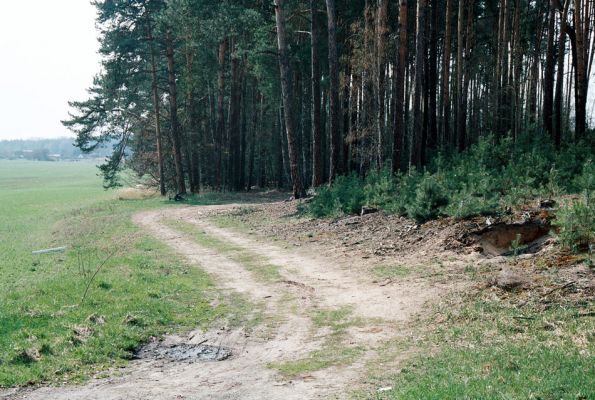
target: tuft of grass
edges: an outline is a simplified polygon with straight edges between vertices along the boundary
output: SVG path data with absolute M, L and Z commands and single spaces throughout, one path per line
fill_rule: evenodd
M 377 265 L 372 269 L 372 273 L 378 278 L 382 279 L 386 279 L 403 278 L 408 276 L 412 273 L 411 268 L 404 265 Z
M 330 310 L 324 309 L 316 309 L 311 312 L 310 316 L 316 328 L 327 328 L 331 331 L 322 345 L 321 349 L 310 352 L 306 357 L 295 360 L 277 363 L 270 363 L 268 367 L 277 370 L 289 379 L 298 377 L 308 373 L 324 369 L 335 366 L 341 366 L 353 364 L 366 350 L 361 346 L 354 346 L 348 342 L 348 328 L 355 326 L 362 326 L 364 322 L 360 319 L 352 318 L 352 311 L 350 307 L 342 307 L 342 308 Z
M 270 363 L 268 367 L 277 370 L 287 378 L 292 379 L 313 372 L 336 366 L 351 365 L 357 358 L 363 354 L 364 349 L 358 346 L 354 347 L 347 347 L 337 346 L 335 347 L 329 347 L 312 352 L 305 358 L 294 361 L 279 363 Z

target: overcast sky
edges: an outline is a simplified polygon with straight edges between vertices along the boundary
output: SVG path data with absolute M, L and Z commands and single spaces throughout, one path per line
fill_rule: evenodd
M 89 0 L 8 0 L 0 2 L 0 140 L 36 137 L 44 137 L 73 136 L 59 122 L 68 116 L 68 100 L 82 100 L 86 98 L 86 88 L 91 86 L 93 77 L 99 70 L 99 63 L 97 35 L 95 28 L 95 11 Z

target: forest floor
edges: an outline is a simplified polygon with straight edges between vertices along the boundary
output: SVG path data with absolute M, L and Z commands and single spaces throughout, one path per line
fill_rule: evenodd
M 318 221 L 298 215 L 296 201 L 259 204 L 169 207 L 135 213 L 132 220 L 148 235 L 170 247 L 192 265 L 207 272 L 222 292 L 237 294 L 249 304 L 242 324 L 231 324 L 223 318 L 206 329 L 157 337 L 125 368 L 81 386 L 44 387 L 0 393 L 0 398 L 21 399 L 195 399 L 438 398 L 524 398 L 545 393 L 544 398 L 594 398 L 593 358 L 595 335 L 593 316 L 594 276 L 585 256 L 563 254 L 554 248 L 552 239 L 535 228 L 513 220 L 500 224 L 482 219 L 463 221 L 442 220 L 418 225 L 409 220 L 380 213 Z M 503 386 L 496 397 L 493 384 Z M 516 241 L 520 231 L 527 243 Z M 508 227 L 500 232 L 491 225 Z M 544 217 L 535 212 L 531 219 Z

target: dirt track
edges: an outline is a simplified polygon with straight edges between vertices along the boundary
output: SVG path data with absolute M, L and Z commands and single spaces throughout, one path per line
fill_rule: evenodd
M 192 264 L 210 274 L 220 289 L 239 293 L 264 309 L 265 323 L 249 334 L 242 329 L 194 332 L 184 337 L 173 336 L 165 338 L 165 342 L 191 344 L 206 343 L 231 349 L 234 355 L 225 361 L 196 363 L 192 364 L 151 359 L 135 361 L 115 377 L 93 381 L 83 387 L 41 388 L 32 391 L 8 396 L 15 399 L 183 399 L 296 399 L 345 398 L 352 389 L 360 384 L 366 373 L 366 363 L 375 360 L 383 343 L 403 334 L 403 326 L 429 299 L 439 297 L 443 289 L 421 283 L 393 283 L 384 287 L 372 282 L 349 263 L 340 263 L 323 255 L 307 254 L 308 249 L 290 250 L 244 235 L 215 227 L 206 218 L 207 213 L 237 207 L 225 206 L 170 208 L 136 214 L 133 220 L 150 235 L 163 242 L 183 256 Z M 347 346 L 364 349 L 356 361 L 346 366 L 335 366 L 308 373 L 289 380 L 270 367 L 269 363 L 279 363 L 301 359 L 321 348 L 332 333 L 327 329 L 316 327 L 312 319 L 312 310 L 334 310 L 343 308 L 351 309 L 353 318 L 365 321 L 349 328 Z M 191 236 L 180 232 L 163 223 L 164 219 L 178 219 L 195 224 L 208 235 L 232 244 L 277 266 L 282 278 L 271 282 L 258 279 L 242 265 L 211 249 L 199 245 Z

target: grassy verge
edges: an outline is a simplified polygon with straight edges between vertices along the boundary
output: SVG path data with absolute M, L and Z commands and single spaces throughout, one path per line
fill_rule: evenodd
M 434 331 L 421 343 L 421 356 L 415 357 L 406 363 L 390 384 L 391 390 L 372 393 L 357 393 L 354 398 L 377 399 L 422 399 L 429 398 L 452 399 L 541 399 L 545 400 L 572 399 L 595 399 L 595 323 L 592 316 L 585 316 L 580 309 L 570 305 L 553 305 L 545 310 L 524 310 L 523 314 L 514 306 L 501 301 L 477 299 L 457 311 L 447 308 L 439 310 L 438 317 L 440 321 Z M 390 382 L 385 378 L 382 383 Z
M 0 295 L 0 388 L 45 382 L 58 383 L 82 381 L 97 371 L 125 364 L 137 347 L 153 335 L 207 326 L 218 318 L 242 319 L 247 308 L 238 300 L 218 299 L 208 276 L 196 268 L 190 267 L 160 244 L 142 234 L 130 220 L 131 214 L 142 209 L 164 206 L 168 203 L 160 199 L 120 201 L 114 199 L 114 193 L 103 192 L 94 165 L 83 163 L 1 162 L 0 167 L 0 202 L 3 206 L 0 215 Z M 33 256 L 31 250 L 67 245 L 67 253 Z

